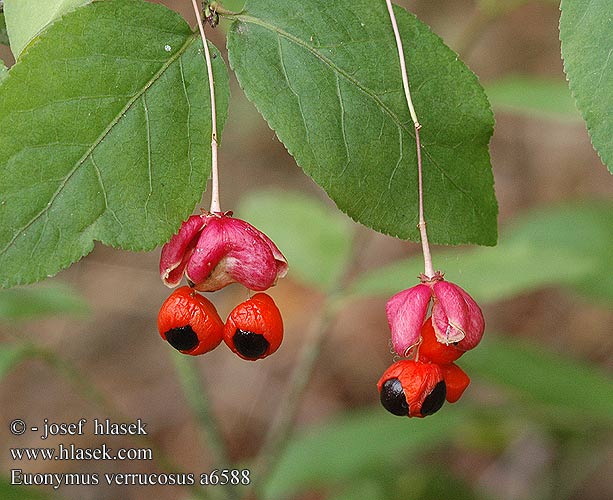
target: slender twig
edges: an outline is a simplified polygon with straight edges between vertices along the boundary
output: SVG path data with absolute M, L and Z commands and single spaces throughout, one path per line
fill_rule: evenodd
M 188 403 L 198 420 L 200 427 L 206 434 L 203 438 L 204 443 L 211 452 L 216 463 L 222 466 L 230 465 L 228 455 L 222 434 L 216 420 L 212 416 L 206 385 L 202 381 L 198 368 L 193 359 L 188 359 L 184 356 L 178 356 L 173 354 L 173 360 L 178 377 L 186 397 Z
M 355 270 L 356 264 L 367 247 L 365 239 L 371 236 L 369 231 L 362 232 L 358 231 L 354 237 L 352 248 L 352 255 L 335 284 L 329 289 L 324 298 L 324 303 L 316 317 L 312 320 L 304 337 L 304 344 L 293 371 L 285 393 L 268 429 L 261 448 L 253 465 L 252 482 L 242 498 L 255 498 L 249 495 L 255 493 L 262 497 L 262 490 L 270 477 L 271 473 L 282 455 L 291 437 L 301 402 L 318 360 L 331 325 L 340 309 L 344 306 L 348 297 L 346 293 Z
M 207 40 L 198 3 L 198 0 L 192 0 L 193 6 L 203 43 L 208 76 L 210 94 L 211 108 L 211 163 L 211 189 L 212 187 L 210 213 L 221 213 L 219 195 L 218 158 L 217 122 L 216 115 L 216 106 L 214 82 L 211 58 Z
M 292 431 L 301 401 L 318 359 L 329 327 L 334 315 L 335 296 L 328 296 L 322 311 L 311 323 L 304 339 L 305 343 L 288 384 L 288 390 L 284 395 L 264 439 L 264 443 L 252 468 L 253 482 L 245 496 L 249 496 L 252 491 L 256 492 L 256 496 L 261 497 L 263 488 L 272 470 L 278 461 Z
M 179 380 L 182 386 L 187 402 L 198 421 L 203 447 L 211 452 L 217 468 L 230 469 L 231 465 L 223 437 L 217 421 L 213 416 L 210 406 L 207 388 L 203 382 L 196 363 L 195 359 L 188 359 L 184 356 L 172 355 Z M 238 498 L 237 493 L 229 487 L 213 488 L 210 493 L 213 498 Z
M 386 0 L 386 3 L 395 37 L 400 62 L 402 81 L 406 100 L 412 120 L 414 124 L 417 153 L 419 205 L 419 220 L 418 227 L 420 232 L 422 248 L 424 258 L 425 274 L 427 278 L 431 278 L 435 275 L 432 263 L 432 259 L 428 241 L 423 204 L 423 189 L 422 164 L 420 134 L 421 125 L 418 120 L 413 104 L 410 91 L 403 47 L 398 28 L 391 0 Z

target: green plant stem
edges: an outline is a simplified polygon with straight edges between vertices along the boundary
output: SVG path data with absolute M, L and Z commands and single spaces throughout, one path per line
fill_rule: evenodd
M 427 226 L 424 214 L 423 191 L 423 173 L 421 152 L 420 131 L 421 127 L 412 100 L 410 90 L 403 46 L 393 8 L 391 0 L 386 0 L 386 5 L 396 42 L 401 72 L 400 70 L 407 105 L 414 125 L 415 133 L 418 176 L 418 215 L 419 219 L 418 226 L 424 260 L 424 273 L 427 278 L 431 278 L 435 276 L 427 233 Z
M 221 213 L 219 189 L 218 160 L 218 147 L 217 128 L 216 105 L 215 90 L 211 58 L 203 23 L 198 0 L 192 0 L 192 3 L 203 44 L 209 84 L 211 112 L 211 198 L 210 213 Z
M 311 322 L 304 341 L 304 347 L 300 353 L 296 366 L 292 373 L 286 392 L 281 399 L 281 403 L 263 441 L 264 442 L 252 467 L 253 482 L 243 498 L 247 498 L 251 493 L 255 492 L 257 497 L 261 497 L 263 488 L 270 473 L 276 464 L 292 431 L 302 398 L 312 375 L 328 330 L 335 315 L 338 293 L 332 293 L 326 297 L 322 312 Z
M 40 359 L 55 370 L 85 398 L 104 411 L 106 417 L 119 422 L 127 422 L 131 420 L 120 412 L 108 398 L 101 393 L 85 374 L 73 366 L 70 362 L 59 356 L 54 351 L 31 345 L 26 348 L 28 353 L 31 357 Z M 177 464 L 162 452 L 152 439 L 147 436 L 131 436 L 134 440 L 141 443 L 151 450 L 156 462 L 162 470 L 175 473 L 182 473 Z M 187 486 L 195 497 L 205 500 L 211 498 L 209 492 L 195 486 Z
M 184 356 L 173 355 L 173 360 L 178 377 L 187 401 L 190 408 L 196 417 L 202 433 L 203 444 L 210 450 L 214 460 L 220 465 L 224 466 L 229 464 L 229 460 L 222 433 L 215 418 L 213 418 L 206 386 L 202 381 L 198 368 L 196 364 L 196 360 L 188 359 Z
M 304 344 L 279 407 L 267 432 L 257 457 L 252 466 L 252 482 L 244 493 L 243 498 L 262 497 L 262 491 L 272 471 L 284 450 L 293 430 L 296 416 L 300 407 L 301 401 L 312 375 L 326 338 L 330 327 L 338 311 L 342 308 L 346 299 L 345 292 L 352 277 L 352 271 L 361 254 L 367 247 L 365 239 L 371 236 L 369 232 L 358 232 L 354 239 L 353 254 L 346 266 L 336 285 L 324 296 L 324 304 L 319 313 L 311 322 L 305 336 Z
M 206 384 L 203 383 L 196 360 L 183 356 L 179 356 L 173 353 L 173 360 L 178 378 L 189 406 L 197 420 L 200 431 L 203 448 L 208 449 L 219 468 L 232 468 L 221 430 L 211 410 Z M 211 488 L 211 497 L 216 498 L 237 498 L 236 494 L 232 488 L 225 487 L 223 488 Z

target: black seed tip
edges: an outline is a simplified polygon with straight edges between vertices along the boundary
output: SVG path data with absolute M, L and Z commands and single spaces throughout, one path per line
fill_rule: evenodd
M 409 412 L 409 409 L 401 382 L 396 378 L 391 378 L 384 383 L 381 389 L 380 398 L 383 407 L 391 413 L 398 416 L 408 416 Z
M 194 348 L 198 345 L 199 341 L 197 334 L 193 330 L 190 325 L 186 325 L 186 326 L 174 328 L 166 332 L 165 335 L 166 339 L 171 346 L 180 351 L 188 351 Z
M 239 329 L 237 329 L 233 337 L 233 342 L 238 353 L 247 358 L 256 359 L 266 353 L 270 345 L 264 336 L 253 332 Z
M 440 381 L 434 388 L 430 394 L 426 397 L 422 405 L 421 410 L 421 414 L 424 416 L 433 414 L 437 412 L 443 405 L 445 401 L 446 393 L 446 385 L 444 381 Z

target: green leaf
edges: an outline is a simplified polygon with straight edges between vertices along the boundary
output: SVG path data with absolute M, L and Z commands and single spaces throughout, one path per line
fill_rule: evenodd
M 92 0 L 46 0 L 42 2 L 39 0 L 4 0 L 4 7 L 6 18 L 6 25 L 10 42 L 11 48 L 16 59 L 18 58 L 28 43 L 52 21 L 69 11 L 79 6 L 90 2 Z
M 609 170 L 613 173 L 613 112 L 613 19 L 610 0 L 561 0 L 560 36 L 564 66 L 569 82 L 570 88 L 585 121 L 594 147 Z
M 227 10 L 235 12 L 239 12 L 244 8 L 245 0 L 225 0 L 223 3 L 223 7 Z
M 89 309 L 87 303 L 68 286 L 61 284 L 49 285 L 8 290 L 0 290 L 0 320 L 25 320 L 59 314 L 68 314 L 81 315 L 87 313 Z
M 5 45 L 9 45 L 9 40 L 6 26 L 5 15 L 3 12 L 0 12 L 0 44 Z
M 558 120 L 577 120 L 581 119 L 567 85 L 565 82 L 548 79 L 538 78 L 526 75 L 511 75 L 489 83 L 485 87 L 489 99 L 494 109 L 533 117 Z
M 602 301 L 604 305 L 610 307 L 613 303 L 613 273 L 609 272 L 613 267 L 613 203 L 608 201 L 593 201 L 563 205 L 536 211 L 521 221 L 517 231 L 512 237 L 530 244 L 535 251 L 548 252 L 551 259 L 555 259 L 556 255 L 573 254 L 573 260 L 568 262 L 569 266 L 581 268 L 586 267 L 585 272 L 579 273 L 578 277 L 569 281 L 569 285 L 578 292 L 590 298 Z M 564 269 L 559 269 L 559 273 L 564 273 Z
M 340 208 L 354 219 L 378 231 L 417 241 L 417 173 L 414 131 L 403 93 L 395 41 L 384 2 L 328 0 L 301 1 L 247 0 L 245 12 L 237 17 L 228 35 L 229 58 L 240 84 L 302 168 L 324 189 Z M 485 95 L 475 76 L 429 28 L 401 8 L 395 8 L 403 39 L 415 106 L 422 125 L 425 201 L 431 241 L 449 244 L 466 243 L 495 244 L 497 207 L 487 145 L 493 132 L 493 117 Z
M 286 498 L 308 486 L 313 487 L 342 482 L 359 474 L 370 467 L 382 467 L 387 463 L 395 463 L 400 455 L 404 461 L 411 455 L 434 449 L 444 443 L 452 440 L 465 416 L 459 407 L 446 406 L 445 410 L 431 419 L 411 419 L 394 417 L 388 414 L 382 407 L 372 410 L 349 413 L 332 422 L 313 428 L 308 432 L 297 436 L 290 442 L 265 487 L 263 497 L 269 499 Z
M 56 273 L 91 251 L 95 240 L 129 250 L 149 250 L 170 238 L 201 197 L 210 169 L 210 107 L 207 74 L 200 40 L 180 16 L 165 7 L 138 0 L 110 0 L 81 7 L 50 26 L 16 63 L 0 90 L 0 193 L 0 283 L 3 287 L 32 282 Z M 228 76 L 222 59 L 215 50 L 214 69 L 220 132 L 226 117 L 228 97 Z
M 0 83 L 2 83 L 8 75 L 8 70 L 4 64 L 3 61 L 0 60 Z
M 588 296 L 610 303 L 613 299 L 613 275 L 602 271 L 613 268 L 613 256 L 610 251 L 613 245 L 613 203 L 586 202 L 537 210 L 521 218 L 510 228 L 503 232 L 499 245 L 495 248 L 484 248 L 467 252 L 435 252 L 435 267 L 445 272 L 447 279 L 462 286 L 479 302 L 500 300 L 543 287 L 560 285 L 570 287 Z M 390 296 L 417 283 L 417 275 L 424 270 L 421 258 L 416 257 L 391 264 L 362 275 L 351 287 L 351 292 L 360 295 L 383 295 Z
M 0 353 L 0 380 L 3 378 L 22 361 L 31 355 L 31 350 L 29 346 L 17 344 L 1 344 Z
M 409 456 L 406 460 L 398 459 L 396 463 L 384 463 L 384 467 L 364 469 L 359 476 L 346 481 L 342 494 L 327 497 L 327 500 L 353 500 L 358 499 L 395 500 L 399 499 L 422 500 L 444 499 L 463 500 L 477 500 L 481 498 L 467 482 L 451 474 L 445 463 L 439 463 L 428 460 L 413 460 Z
M 286 256 L 290 266 L 290 276 L 309 285 L 329 290 L 336 285 L 351 255 L 352 228 L 350 222 L 343 216 L 312 197 L 296 193 L 270 191 L 252 194 L 241 202 L 238 211 L 240 215 L 269 236 Z
M 391 497 L 385 493 L 387 488 L 388 490 L 390 485 L 382 484 L 384 481 L 377 481 L 371 478 L 353 481 L 349 481 L 345 488 L 342 492 L 325 498 L 328 500 L 354 500 L 357 498 L 364 498 L 380 500 L 387 500 Z
M 547 351 L 537 344 L 508 339 L 490 334 L 485 336 L 477 349 L 459 360 L 458 364 L 472 377 L 478 377 L 511 389 L 524 407 L 536 404 L 547 407 L 549 415 L 572 416 L 586 422 L 596 419 L 601 423 L 613 421 L 613 380 L 603 372 L 568 358 Z

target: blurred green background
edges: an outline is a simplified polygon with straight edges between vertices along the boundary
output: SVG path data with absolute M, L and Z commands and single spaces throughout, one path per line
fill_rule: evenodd
M 603 500 L 613 498 L 613 328 L 613 181 L 594 151 L 565 83 L 558 41 L 558 3 L 553 1 L 397 1 L 430 25 L 479 76 L 493 104 L 497 123 L 491 150 L 500 214 L 500 242 L 496 248 L 434 248 L 434 264 L 482 303 L 488 327 L 482 344 L 457 362 L 473 379 L 463 399 L 424 420 L 393 417 L 379 405 L 375 382 L 392 361 L 384 306 L 389 295 L 415 284 L 421 265 L 419 245 L 398 241 L 358 226 L 338 212 L 317 186 L 301 172 L 233 80 L 230 113 L 220 151 L 222 206 L 268 233 L 290 260 L 291 273 L 270 292 L 283 312 L 286 329 L 285 341 L 276 356 L 254 363 L 243 362 L 222 346 L 193 363 L 168 348 L 155 329 L 158 308 L 169 292 L 158 279 L 158 252 L 133 254 L 99 246 L 87 258 L 39 286 L 0 291 L 0 441 L 8 447 L 52 446 L 73 441 L 77 446 L 155 447 L 155 462 L 13 462 L 5 450 L 0 457 L 0 498 L 26 500 L 30 498 L 157 500 L 225 497 L 220 488 L 201 491 L 167 487 L 105 487 L 19 488 L 8 486 L 9 469 L 21 468 L 29 472 L 201 472 L 238 466 L 252 468 L 261 499 L 576 499 Z M 71 422 L 83 417 L 148 422 L 148 440 L 79 436 L 42 442 L 34 435 L 10 436 L 7 424 L 12 420 Z M 268 449 L 271 467 L 260 469 L 260 450 L 279 407 L 288 403 L 287 389 L 298 366 L 304 366 L 305 351 L 317 356 L 295 413 L 295 430 Z M 247 293 L 240 286 L 231 286 L 211 296 L 223 318 Z M 189 0 L 162 2 L 194 21 Z M 210 37 L 219 48 L 224 47 L 224 22 Z M 225 7 L 239 10 L 241 2 L 227 1 Z M 245 490 L 230 490 L 228 498 L 238 498 Z

